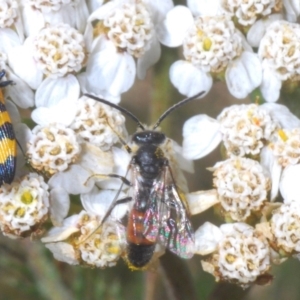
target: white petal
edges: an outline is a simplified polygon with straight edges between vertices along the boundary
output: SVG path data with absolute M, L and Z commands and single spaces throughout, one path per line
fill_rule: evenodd
M 137 64 L 137 74 L 138 78 L 142 80 L 145 79 L 148 68 L 155 64 L 159 59 L 161 54 L 161 47 L 159 42 L 157 38 L 153 38 L 150 49 L 140 58 L 138 59 Z
M 21 45 L 21 41 L 19 37 L 15 31 L 9 28 L 1 28 L 0 33 L 0 42 L 1 40 L 0 47 L 0 51 L 7 54 L 10 53 L 10 52 L 13 48 Z
M 172 145 L 171 147 L 174 151 L 175 153 L 176 161 L 180 169 L 185 171 L 189 173 L 194 173 L 194 166 L 193 161 L 188 159 L 184 157 L 183 152 L 183 148 L 173 140 L 170 140 L 171 143 L 172 141 Z
M 172 64 L 170 71 L 170 79 L 173 85 L 178 89 L 180 93 L 185 95 L 189 97 L 193 96 L 201 92 L 201 91 L 205 91 L 205 95 L 209 91 L 212 85 L 212 78 L 209 74 L 202 71 L 195 67 L 191 63 L 181 60 Z M 204 98 L 204 95 L 200 96 Z
M 71 123 L 74 119 L 77 111 L 77 108 L 75 103 L 76 99 L 69 98 L 65 98 L 61 102 L 54 106 L 48 107 L 39 107 L 32 111 L 31 117 L 37 124 L 45 126 L 50 124 L 53 123 L 58 123 L 63 124 L 67 126 L 71 124 Z
M 192 215 L 198 214 L 208 209 L 213 206 L 219 202 L 218 196 L 216 190 L 212 189 L 214 190 L 204 191 L 199 191 L 187 194 L 187 198 L 189 211 Z
M 260 87 L 262 95 L 267 102 L 276 102 L 278 99 L 280 95 L 280 91 L 282 84 L 281 80 L 277 77 L 276 73 L 270 69 L 266 66 L 263 66 L 263 75 L 261 87 Z
M 6 104 L 5 102 L 6 108 L 9 113 L 11 120 L 13 124 L 20 123 L 21 121 L 21 119 L 20 114 L 18 109 L 14 103 L 8 100 L 7 99 Z
M 98 215 L 104 217 L 105 214 L 111 206 L 112 202 L 114 201 L 117 194 L 117 190 L 100 190 L 94 186 L 90 193 L 84 194 L 81 195 L 81 201 L 83 206 L 87 212 Z M 123 204 L 117 204 L 110 216 L 110 217 L 120 220 L 128 211 L 128 203 Z M 121 192 L 118 197 L 119 200 L 125 198 L 125 193 Z
M 75 265 L 79 264 L 75 250 L 72 245 L 63 242 L 60 242 L 56 243 L 49 243 L 44 246 L 49 249 L 53 254 L 53 255 L 56 260 L 61 261 L 67 263 L 71 265 Z
M 23 123 L 16 123 L 18 124 L 14 124 L 14 131 L 18 142 L 22 148 L 23 151 L 26 151 L 26 148 L 28 143 L 31 138 L 31 131 L 27 125 Z M 19 153 L 22 155 L 23 155 L 23 153 Z
M 120 4 L 117 2 L 119 1 L 113 1 L 106 3 L 93 12 L 89 17 L 87 21 L 88 22 L 92 22 L 96 20 L 100 20 L 104 19 L 109 16 L 111 12 L 115 10 Z
M 133 84 L 135 77 L 136 69 L 134 59 L 127 53 L 118 53 L 116 47 L 108 47 L 97 53 L 92 55 L 89 60 L 87 67 L 87 78 L 90 82 L 90 86 L 93 90 L 90 92 L 94 92 L 94 89 L 99 91 L 99 89 L 108 91 L 112 96 L 118 96 L 122 93 L 128 90 Z
M 54 226 L 61 226 L 64 218 L 66 217 L 69 211 L 70 205 L 70 201 L 68 193 L 60 187 L 56 187 L 50 191 L 50 212 L 51 220 Z
M 77 75 L 77 76 L 81 89 L 82 93 L 85 93 L 92 94 L 100 98 L 105 99 L 116 104 L 117 104 L 120 102 L 121 98 L 120 96 L 112 96 L 111 94 L 104 90 L 98 89 L 98 86 L 91 86 L 87 76 L 86 72 L 84 72 Z
M 280 192 L 284 200 L 284 203 L 288 203 L 292 201 L 293 200 L 300 201 L 300 187 L 299 183 L 300 173 L 300 164 L 296 164 L 298 165 L 291 165 L 286 167 L 282 173 L 280 184 Z
M 198 159 L 205 156 L 216 148 L 221 141 L 222 137 L 219 131 L 220 124 L 215 120 L 206 115 L 196 115 L 185 122 L 183 129 L 183 154 L 186 158 L 191 159 Z
M 132 158 L 130 154 L 126 151 L 122 149 L 114 147 L 112 149 L 114 163 L 115 165 L 111 173 L 116 174 L 121 176 L 125 176 L 127 174 L 128 168 L 129 165 Z M 120 179 L 114 178 L 110 178 L 112 179 L 102 181 L 97 183 L 97 186 L 104 189 L 114 189 L 118 190 L 120 188 L 122 183 Z M 128 187 L 125 185 L 123 185 L 123 189 Z
M 32 6 L 28 5 L 24 5 L 23 10 L 22 8 L 22 13 L 25 35 L 28 36 L 34 35 L 38 34 L 41 29 L 45 27 L 45 23 L 43 15 L 41 11 L 37 9 L 34 9 Z
M 260 157 L 260 161 L 263 166 L 269 173 L 271 177 L 272 186 L 270 196 L 270 200 L 273 201 L 276 197 L 278 193 L 279 185 L 280 178 L 282 169 L 280 165 L 278 164 L 277 160 L 274 156 L 272 151 L 268 147 L 264 147 L 261 152 Z
M 79 98 L 80 91 L 80 87 L 78 81 L 74 75 L 70 74 L 65 77 L 58 78 L 54 79 L 50 78 L 46 78 L 41 84 L 38 88 L 36 92 L 35 99 L 36 107 L 49 107 L 57 105 L 61 100 L 66 99 L 74 99 L 74 100 Z
M 220 14 L 224 11 L 219 0 L 187 0 L 187 4 L 189 8 L 192 12 L 194 16 L 215 16 Z
M 161 43 L 167 46 L 172 47 L 176 47 L 180 46 L 183 42 L 183 40 L 188 29 L 194 22 L 193 17 L 189 9 L 184 6 L 179 5 L 170 10 L 167 15 L 161 27 L 157 30 L 158 37 Z
M 257 47 L 258 49 L 261 40 L 265 34 L 266 30 L 267 27 L 274 21 L 283 19 L 283 16 L 280 14 L 274 14 L 266 17 L 255 22 L 250 28 L 247 34 L 247 39 L 249 43 L 252 47 Z
M 72 194 L 78 194 L 85 193 L 89 192 L 92 188 L 93 186 L 93 182 L 91 181 L 87 181 L 87 180 L 91 174 L 91 173 L 80 166 L 76 165 L 73 165 L 69 167 L 69 169 L 65 172 L 59 172 L 52 176 L 48 183 L 52 188 L 59 187 L 65 190 L 67 193 Z
M 285 7 L 289 22 L 297 22 L 297 17 L 299 16 L 300 12 L 300 4 L 299 0 L 283 0 L 284 7 Z
M 41 70 L 38 70 L 37 66 L 32 56 L 32 51 L 30 43 L 30 40 L 27 39 L 23 46 L 17 46 L 12 49 L 8 54 L 8 58 L 9 64 L 13 70 L 15 74 L 22 79 L 33 89 L 37 89 L 41 82 L 43 78 L 43 74 Z
M 89 13 L 86 1 L 82 0 L 76 3 L 77 4 L 75 8 L 75 19 L 76 23 L 75 26 L 80 32 L 84 32 L 86 25 L 86 21 L 89 15 Z
M 287 107 L 281 104 L 273 103 L 263 103 L 259 108 L 263 110 L 267 111 L 268 114 L 270 114 L 273 120 L 280 124 L 281 127 L 287 129 L 291 129 L 295 128 L 300 127 L 300 119 L 298 118 L 292 113 L 290 111 Z
M 30 87 L 26 84 L 26 82 L 21 79 L 12 72 L 10 72 L 9 75 L 9 79 L 16 83 L 7 87 L 9 96 L 11 97 L 14 102 L 15 103 L 20 107 L 25 109 L 34 106 L 34 93 Z
M 227 85 L 230 92 L 233 96 L 240 99 L 248 96 L 248 94 L 261 84 L 262 76 L 262 70 L 260 61 L 256 53 L 244 51 L 239 59 L 230 62 L 226 70 L 225 76 Z
M 171 0 L 163 0 L 165 1 L 157 0 L 144 0 L 143 2 L 146 4 L 147 8 L 148 9 L 149 9 L 152 16 L 153 22 L 155 24 L 156 24 L 162 21 L 165 17 L 169 10 L 170 11 L 174 6 L 173 1 Z
M 195 253 L 202 255 L 205 255 L 209 254 L 213 252 L 217 249 L 219 241 L 220 241 L 222 237 L 222 233 L 220 229 L 216 226 L 209 222 L 205 222 L 202 226 L 197 229 L 195 233 Z

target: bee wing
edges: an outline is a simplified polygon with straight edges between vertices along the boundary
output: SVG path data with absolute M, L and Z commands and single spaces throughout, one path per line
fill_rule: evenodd
M 165 184 L 163 197 L 160 206 L 160 215 L 161 217 L 159 235 L 160 240 L 170 251 L 183 258 L 190 258 L 193 256 L 194 234 L 188 215 L 187 209 L 179 193 L 173 177 L 171 171 L 170 167 L 166 167 L 164 171 L 164 180 Z
M 181 198 L 169 167 L 165 167 L 159 177 L 155 180 L 151 189 L 150 196 L 144 217 L 143 223 L 144 227 L 144 231 L 143 236 L 150 241 L 155 242 L 159 239 L 161 243 L 167 247 L 171 251 L 181 257 L 186 258 L 193 257 L 192 248 L 194 244 L 194 233 L 190 222 L 188 216 L 187 210 L 183 201 Z

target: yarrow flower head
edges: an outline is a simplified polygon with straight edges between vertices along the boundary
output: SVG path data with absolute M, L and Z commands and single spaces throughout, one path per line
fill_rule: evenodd
M 256 161 L 246 158 L 234 158 L 216 164 L 212 169 L 214 177 L 213 181 L 214 185 L 217 190 L 218 196 L 222 210 L 222 213 L 226 219 L 237 221 L 246 221 L 253 213 L 259 213 L 267 201 L 267 194 L 271 187 L 270 180 L 263 169 L 263 167 Z
M 44 181 L 42 177 L 34 173 L 30 173 L 20 180 L 19 181 L 15 181 L 10 185 L 4 184 L 0 189 L 0 226 L 3 234 L 12 237 L 21 237 L 28 236 L 33 233 L 37 232 L 42 223 L 48 218 L 49 202 L 49 197 L 48 186 Z
M 192 96 L 202 91 L 209 91 L 212 85 L 213 79 L 216 76 L 225 78 L 229 91 L 237 98 L 243 98 L 261 83 L 261 65 L 257 55 L 252 50 L 242 35 L 235 27 L 233 22 L 228 14 L 204 15 L 193 17 L 191 11 L 180 5 L 169 12 L 164 23 L 164 30 L 160 32 L 162 42 L 168 46 L 176 46 L 183 45 L 183 54 L 186 60 L 181 60 L 174 63 L 170 69 L 170 78 L 174 86 L 183 94 L 187 96 Z M 178 19 L 183 20 L 180 24 L 182 28 L 178 29 Z M 183 75 L 186 80 L 181 80 Z
M 52 175 L 57 172 L 66 170 L 70 164 L 76 161 L 81 148 L 76 138 L 75 132 L 71 129 L 59 124 L 51 124 L 48 126 L 43 126 L 37 125 L 33 130 L 31 139 L 28 145 L 27 155 L 30 163 L 35 169 L 44 172 L 49 175 Z
M 33 44 L 34 49 L 33 56 L 39 67 L 45 75 L 55 78 L 64 76 L 69 73 L 80 71 L 84 65 L 86 56 L 83 35 L 81 34 L 75 29 L 66 24 L 61 24 L 49 27 L 42 30 L 40 32 L 35 38 Z
M 223 0 L 222 5 L 223 9 L 227 12 L 234 18 L 236 22 L 243 26 L 247 26 L 251 25 L 259 18 L 264 17 L 270 15 L 273 11 L 277 12 L 281 10 L 282 3 L 281 0 L 249 0 L 245 1 L 239 0 Z
M 260 108 L 260 106 L 253 104 L 248 105 L 234 105 L 224 109 L 217 119 L 220 123 L 220 131 L 222 135 L 222 139 L 228 155 L 231 156 L 243 156 L 250 155 L 254 156 L 259 154 L 266 142 L 269 141 L 278 126 L 272 119 L 270 114 L 264 110 Z
M 136 3 L 125 3 L 120 7 L 110 13 L 103 21 L 104 30 L 109 40 L 111 40 L 120 51 L 125 51 L 137 58 L 141 57 L 150 47 L 151 40 L 154 33 L 154 26 L 151 19 L 150 13 L 142 2 Z
M 51 251 L 56 259 L 72 264 L 80 264 L 99 267 L 105 267 L 114 266 L 119 258 L 124 255 L 125 239 L 125 227 L 118 221 L 124 216 L 128 209 L 128 204 L 121 204 L 110 214 L 105 222 L 101 224 L 103 217 L 110 206 L 116 192 L 112 190 L 100 190 L 94 187 L 91 192 L 81 196 L 82 205 L 85 209 L 78 214 L 70 216 L 64 220 L 62 226 L 52 228 L 42 240 Z M 121 191 L 120 197 L 126 195 Z
M 224 224 L 219 228 L 209 223 L 204 223 L 196 232 L 196 237 L 198 244 L 197 251 L 208 254 L 207 247 L 211 243 L 209 247 L 211 254 L 209 257 L 201 262 L 204 270 L 212 274 L 216 279 L 216 281 L 227 281 L 238 284 L 245 288 L 255 281 L 261 276 L 266 275 L 270 267 L 270 247 L 264 235 L 252 227 L 247 224 L 243 223 Z M 213 233 L 214 241 L 210 241 Z
M 120 136 L 126 141 L 127 133 L 125 127 L 125 118 L 119 111 L 107 105 L 88 98 L 84 96 L 77 101 L 76 110 L 77 108 L 76 115 L 73 121 L 70 125 L 70 128 L 73 129 L 76 134 L 79 141 L 88 142 L 97 146 L 106 151 L 110 149 L 115 144 L 120 142 Z
M 183 54 L 186 60 L 195 66 L 207 72 L 218 73 L 224 71 L 230 61 L 240 56 L 243 50 L 242 45 L 242 40 L 241 35 L 237 32 L 233 23 L 230 19 L 223 16 L 216 17 L 200 17 L 195 20 L 193 26 L 188 30 L 183 42 Z
M 289 203 L 285 203 L 281 205 L 279 209 L 274 212 L 270 222 L 271 231 L 273 235 L 273 239 L 271 242 L 275 249 L 281 253 L 287 255 L 300 254 L 300 201 L 292 201 Z
M 183 129 L 183 152 L 186 158 L 195 159 L 201 158 L 211 152 L 221 141 L 225 145 L 226 155 L 230 157 L 242 156 L 258 156 L 272 138 L 278 128 L 280 128 L 280 123 L 275 116 L 273 119 L 272 111 L 276 111 L 276 107 L 268 109 L 263 105 L 259 106 L 254 104 L 246 105 L 235 105 L 225 108 L 219 116 L 215 120 L 205 115 L 196 115 L 185 122 Z
M 294 165 L 300 163 L 300 128 L 289 129 L 281 129 L 276 132 L 278 133 L 274 135 L 272 141 L 269 146 L 277 160 L 279 164 L 283 167 L 290 165 Z
M 12 26 L 16 21 L 17 18 L 19 17 L 18 12 L 18 4 L 16 0 L 1 0 L 0 3 L 1 10 L 0 13 L 0 28 L 8 28 Z
M 155 3 L 141 0 L 117 0 L 106 3 L 91 14 L 85 34 L 88 42 L 87 45 L 91 53 L 87 66 L 86 71 L 82 76 L 87 91 L 102 95 L 107 93 L 112 96 L 116 96 L 126 91 L 132 86 L 136 74 L 142 80 L 145 76 L 148 68 L 158 61 L 161 52 L 158 38 L 156 35 L 157 28 L 161 25 L 161 21 L 167 12 L 172 8 L 173 4 L 170 0 L 164 1 L 163 7 L 159 2 Z M 136 65 L 134 59 L 138 60 Z
M 300 77 L 299 78 L 300 73 L 299 69 L 300 59 L 299 53 L 300 45 L 300 25 L 282 20 L 273 22 L 267 29 L 266 32 L 259 45 L 258 54 L 262 61 L 263 71 L 263 79 L 261 89 L 263 95 L 266 101 L 273 102 L 278 100 L 282 83 L 288 81 L 292 82 L 299 81 Z

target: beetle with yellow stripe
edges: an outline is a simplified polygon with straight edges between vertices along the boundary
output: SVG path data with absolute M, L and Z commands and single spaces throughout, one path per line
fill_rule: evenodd
M 4 95 L 2 89 L 7 86 L 14 83 L 9 80 L 4 81 L 2 80 L 5 75 L 5 71 L 3 69 L 0 73 L 0 187 L 4 182 L 9 184 L 13 181 L 15 173 L 16 165 L 17 142 L 11 120 L 10 116 L 6 108 L 5 103 Z

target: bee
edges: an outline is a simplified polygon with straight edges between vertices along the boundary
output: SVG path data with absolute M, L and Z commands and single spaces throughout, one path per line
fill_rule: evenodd
M 4 183 L 10 184 L 13 180 L 15 175 L 17 147 L 17 143 L 15 135 L 10 116 L 7 110 L 5 105 L 5 101 L 2 88 L 14 83 L 11 80 L 3 81 L 2 80 L 5 75 L 5 70 L 0 71 L 0 72 L 0 187 Z
M 189 214 L 187 205 L 182 196 L 176 184 L 169 161 L 166 156 L 163 150 L 163 146 L 167 139 L 166 135 L 156 130 L 162 121 L 174 110 L 184 104 L 200 96 L 205 93 L 203 92 L 193 97 L 187 98 L 179 102 L 171 107 L 160 117 L 151 130 L 146 130 L 137 117 L 125 109 L 117 105 L 89 94 L 84 95 L 88 97 L 115 108 L 124 113 L 136 122 L 140 130 L 134 134 L 131 141 L 137 146 L 132 156 L 126 175 L 123 177 L 111 174 L 112 177 L 119 177 L 123 182 L 116 197 L 102 220 L 100 227 L 104 223 L 116 205 L 132 201 L 133 205 L 128 215 L 126 240 L 127 239 L 126 255 L 125 259 L 131 269 L 138 270 L 146 269 L 152 258 L 157 242 L 163 245 L 172 252 L 183 258 L 191 258 L 193 254 L 191 250 L 194 243 L 194 235 L 191 223 L 188 216 Z M 132 189 L 132 196 L 121 199 L 117 199 L 124 184 L 129 185 Z M 127 151 L 132 152 L 131 148 L 125 144 Z M 132 178 L 129 180 L 125 177 L 130 173 Z

